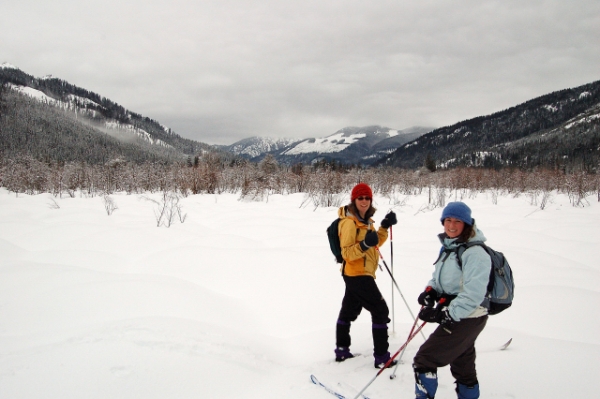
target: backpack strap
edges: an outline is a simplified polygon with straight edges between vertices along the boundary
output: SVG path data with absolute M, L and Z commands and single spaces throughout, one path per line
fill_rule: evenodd
M 446 251 L 443 245 L 440 249 L 439 254 L 437 258 L 433 263 L 433 265 L 434 265 L 441 259 L 443 255 Z M 447 259 L 447 256 L 446 257 Z
M 490 258 L 491 263 L 490 274 L 487 287 L 486 296 L 492 291 L 494 284 L 494 272 L 495 266 L 494 268 L 493 258 L 489 252 L 489 248 L 484 242 L 480 241 L 471 241 L 473 242 L 468 242 L 460 245 L 456 250 L 457 254 L 457 262 L 462 271 L 462 255 L 466 249 L 475 246 L 481 246 L 486 252 Z
M 488 248 L 483 241 L 472 241 L 468 242 L 459 244 L 456 248 L 452 249 L 448 249 L 443 246 L 441 247 L 439 255 L 437 259 L 434 263 L 434 265 L 443 257 L 444 262 L 451 253 L 456 253 L 456 257 L 457 263 L 462 272 L 462 255 L 465 251 L 467 249 L 474 246 L 481 246 L 486 252 L 490 258 L 492 263 L 490 271 L 490 276 L 486 292 L 486 299 L 492 291 L 494 284 L 494 266 L 492 258 L 489 253 Z
M 462 270 L 462 253 L 469 247 L 476 245 L 484 245 L 483 242 L 477 241 L 472 243 L 463 243 L 452 249 L 447 249 L 442 244 L 438 257 L 434 262 L 434 265 L 440 261 L 443 257 L 444 262 L 451 253 L 457 253 L 457 263 Z
M 477 245 L 483 247 L 486 251 L 487 253 L 487 248 L 485 244 L 481 241 L 469 241 L 471 242 L 462 243 L 455 249 L 451 251 L 457 253 L 457 262 L 460 268 L 462 269 L 462 254 L 469 248 Z

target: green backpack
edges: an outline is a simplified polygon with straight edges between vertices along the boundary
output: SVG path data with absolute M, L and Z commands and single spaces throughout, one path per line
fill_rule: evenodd
M 329 226 L 326 230 L 329 243 L 331 251 L 336 259 L 336 262 L 341 264 L 345 262 L 342 256 L 341 245 L 339 237 L 339 228 L 340 218 L 336 218 Z M 360 230 L 357 226 L 356 233 L 358 235 Z
M 343 263 L 343 259 L 341 250 L 341 246 L 339 236 L 339 226 L 340 218 L 336 218 L 329 226 L 326 230 L 329 243 L 331 251 L 335 257 L 337 263 Z

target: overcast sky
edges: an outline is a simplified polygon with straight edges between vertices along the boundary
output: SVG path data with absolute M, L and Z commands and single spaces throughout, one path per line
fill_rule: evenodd
M 369 0 L 53 0 L 0 0 L 0 63 L 7 62 L 38 78 L 49 74 L 96 93 L 173 128 L 179 135 L 211 144 L 228 144 L 252 136 L 285 137 L 324 137 L 348 126 L 380 125 L 399 130 L 417 125 L 439 127 L 499 111 L 550 92 L 600 80 L 600 0 L 445 0 Z

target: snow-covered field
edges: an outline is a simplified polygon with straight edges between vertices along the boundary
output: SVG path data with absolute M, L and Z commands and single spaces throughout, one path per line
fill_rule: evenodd
M 337 365 L 333 360 L 335 322 L 343 294 L 343 281 L 329 251 L 324 228 L 336 217 L 336 209 L 302 206 L 305 195 L 271 196 L 264 202 L 239 201 L 239 195 L 196 195 L 181 199 L 185 222 L 176 221 L 170 228 L 156 227 L 155 210 L 159 194 L 137 195 L 114 194 L 110 196 L 118 208 L 109 217 L 102 197 L 55 198 L 49 194 L 17 196 L 0 188 L 0 399 L 226 398 L 328 398 L 333 396 L 310 382 L 311 374 L 352 398 L 378 372 L 373 368 L 369 313 L 364 311 L 352 328 L 353 351 L 363 355 Z M 555 195 L 544 211 L 531 204 L 530 197 L 499 197 L 497 205 L 485 193 L 466 199 L 490 246 L 507 254 L 517 281 L 514 307 L 492 318 L 477 342 L 479 379 L 483 398 L 563 399 L 597 397 L 596 378 L 600 377 L 599 279 L 600 205 L 593 196 L 586 207 L 573 208 L 565 195 Z M 415 300 L 429 278 L 439 246 L 436 236 L 441 230 L 440 209 L 421 211 L 428 199 L 425 195 L 407 198 L 403 205 L 394 207 L 400 221 L 393 229 L 393 260 L 389 241 L 381 249 L 414 313 L 419 308 Z M 372 399 L 414 397 L 411 360 L 423 339 L 420 335 L 409 345 L 394 381 L 385 370 L 365 392 Z M 410 314 L 384 268 L 376 279 L 395 314 L 390 328 L 392 354 L 404 343 L 412 322 Z M 454 384 L 447 368 L 441 369 L 438 398 L 455 398 Z M 377 223 L 391 207 L 389 199 L 376 195 Z M 514 339 L 507 351 L 498 350 L 510 337 Z

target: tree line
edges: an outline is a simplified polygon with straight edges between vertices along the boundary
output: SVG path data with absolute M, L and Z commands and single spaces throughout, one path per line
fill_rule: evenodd
M 147 162 L 140 164 L 117 158 L 103 164 L 89 164 L 81 162 L 42 162 L 29 156 L 0 160 L 0 186 L 17 194 L 31 194 L 50 193 L 56 196 L 74 196 L 79 193 L 91 196 L 104 196 L 116 192 L 139 194 L 150 192 L 172 192 L 183 196 L 203 194 L 238 193 L 241 197 L 256 200 L 264 200 L 273 194 L 306 193 L 316 205 L 325 206 L 337 205 L 342 196 L 346 201 L 347 194 L 357 182 L 367 182 L 378 195 L 389 197 L 391 202 L 401 202 L 403 196 L 428 193 L 430 204 L 440 206 L 449 198 L 459 199 L 477 193 L 485 192 L 495 200 L 501 195 L 528 195 L 534 204 L 542 207 L 554 191 L 567 194 L 574 206 L 584 206 L 592 194 L 600 202 L 600 175 L 587 173 L 583 171 L 567 174 L 557 170 L 540 169 L 533 171 L 510 169 L 458 168 L 433 172 L 423 168 L 416 171 L 389 167 L 381 168 L 333 168 L 326 164 L 284 166 L 277 163 L 273 157 L 267 157 L 257 164 L 248 162 L 228 162 L 213 153 L 180 163 Z

